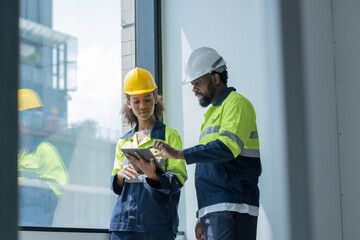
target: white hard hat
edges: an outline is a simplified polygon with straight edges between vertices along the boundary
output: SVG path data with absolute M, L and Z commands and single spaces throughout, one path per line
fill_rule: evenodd
M 221 56 L 219 55 L 217 51 L 211 48 L 207 47 L 202 47 L 193 51 L 186 57 L 185 62 L 185 79 L 183 80 L 183 84 L 187 84 L 196 79 L 215 70 L 218 72 L 221 72 L 226 69 L 225 62 Z

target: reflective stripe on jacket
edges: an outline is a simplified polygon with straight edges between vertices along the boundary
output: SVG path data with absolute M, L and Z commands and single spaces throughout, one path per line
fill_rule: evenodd
M 222 93 L 216 103 L 211 106 L 206 113 L 204 122 L 202 126 L 199 143 L 200 145 L 190 148 L 184 150 L 184 154 L 187 164 L 196 163 L 195 183 L 197 192 L 198 204 L 199 209 L 209 206 L 221 203 L 244 203 L 258 208 L 259 202 L 258 178 L 261 173 L 261 167 L 259 149 L 259 143 L 256 122 L 256 116 L 252 104 L 243 96 L 235 92 L 235 88 L 227 88 Z
M 111 179 L 111 187 L 114 192 L 119 195 L 112 216 L 109 230 L 114 231 L 156 232 L 171 232 L 176 233 L 179 222 L 177 211 L 180 195 L 180 190 L 187 178 L 186 165 L 184 160 L 172 159 L 158 159 L 166 174 L 159 174 L 160 182 L 154 181 L 141 174 L 136 180 L 125 181 L 122 188 L 117 184 L 116 177 L 116 173 L 129 163 L 121 151 L 121 147 L 134 147 L 133 142 L 137 126 L 122 137 L 117 144 L 115 156 L 114 167 Z M 182 149 L 182 142 L 180 137 L 176 131 L 164 125 L 161 121 L 157 120 L 147 139 L 141 143 L 136 147 L 148 147 L 152 145 L 155 140 L 160 140 L 168 144 L 177 149 Z

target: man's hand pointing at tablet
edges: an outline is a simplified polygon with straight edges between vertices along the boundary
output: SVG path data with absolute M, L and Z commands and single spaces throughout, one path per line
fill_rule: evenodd
M 154 148 L 160 151 L 160 152 L 154 154 L 155 157 L 162 157 L 170 159 L 184 159 L 184 156 L 183 151 L 179 150 L 178 150 L 163 142 L 159 141 L 154 141 L 154 144 L 150 147 L 148 148 Z

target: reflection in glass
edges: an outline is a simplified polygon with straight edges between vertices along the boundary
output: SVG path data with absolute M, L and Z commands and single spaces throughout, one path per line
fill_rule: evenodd
M 58 151 L 52 144 L 45 140 L 45 136 L 34 134 L 29 134 L 29 129 L 41 129 L 42 119 L 43 121 L 42 103 L 37 93 L 29 89 L 20 89 L 18 94 L 19 96 L 19 103 L 20 131 L 22 135 L 19 146 L 18 172 L 19 194 L 19 224 L 23 226 L 51 226 L 53 221 L 55 211 L 59 198 L 63 193 L 63 187 L 68 181 L 68 175 L 67 170 Z
M 120 0 L 98 0 L 90 2 L 83 0 L 21 0 L 19 28 L 20 40 L 20 91 L 27 90 L 37 96 L 41 106 L 23 109 L 19 113 L 19 157 L 18 161 L 19 171 L 19 226 L 45 226 L 87 228 L 107 228 L 115 199 L 109 188 L 109 177 L 112 167 L 116 142 L 120 135 L 121 123 L 120 110 L 121 68 L 120 64 L 121 58 L 120 47 L 121 41 Z M 21 104 L 29 104 L 32 100 L 26 99 Z

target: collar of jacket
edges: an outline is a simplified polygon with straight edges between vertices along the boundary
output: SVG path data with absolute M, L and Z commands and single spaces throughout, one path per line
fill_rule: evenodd
M 217 100 L 213 105 L 214 106 L 220 106 L 222 103 L 232 91 L 236 91 L 236 89 L 232 87 L 229 87 L 227 88 L 222 92 Z
M 153 138 L 165 141 L 165 133 L 166 125 L 162 123 L 159 119 L 156 119 L 156 121 L 150 133 L 150 137 Z M 124 135 L 121 139 L 129 139 L 133 137 L 135 133 L 138 128 L 138 123 L 133 129 Z

